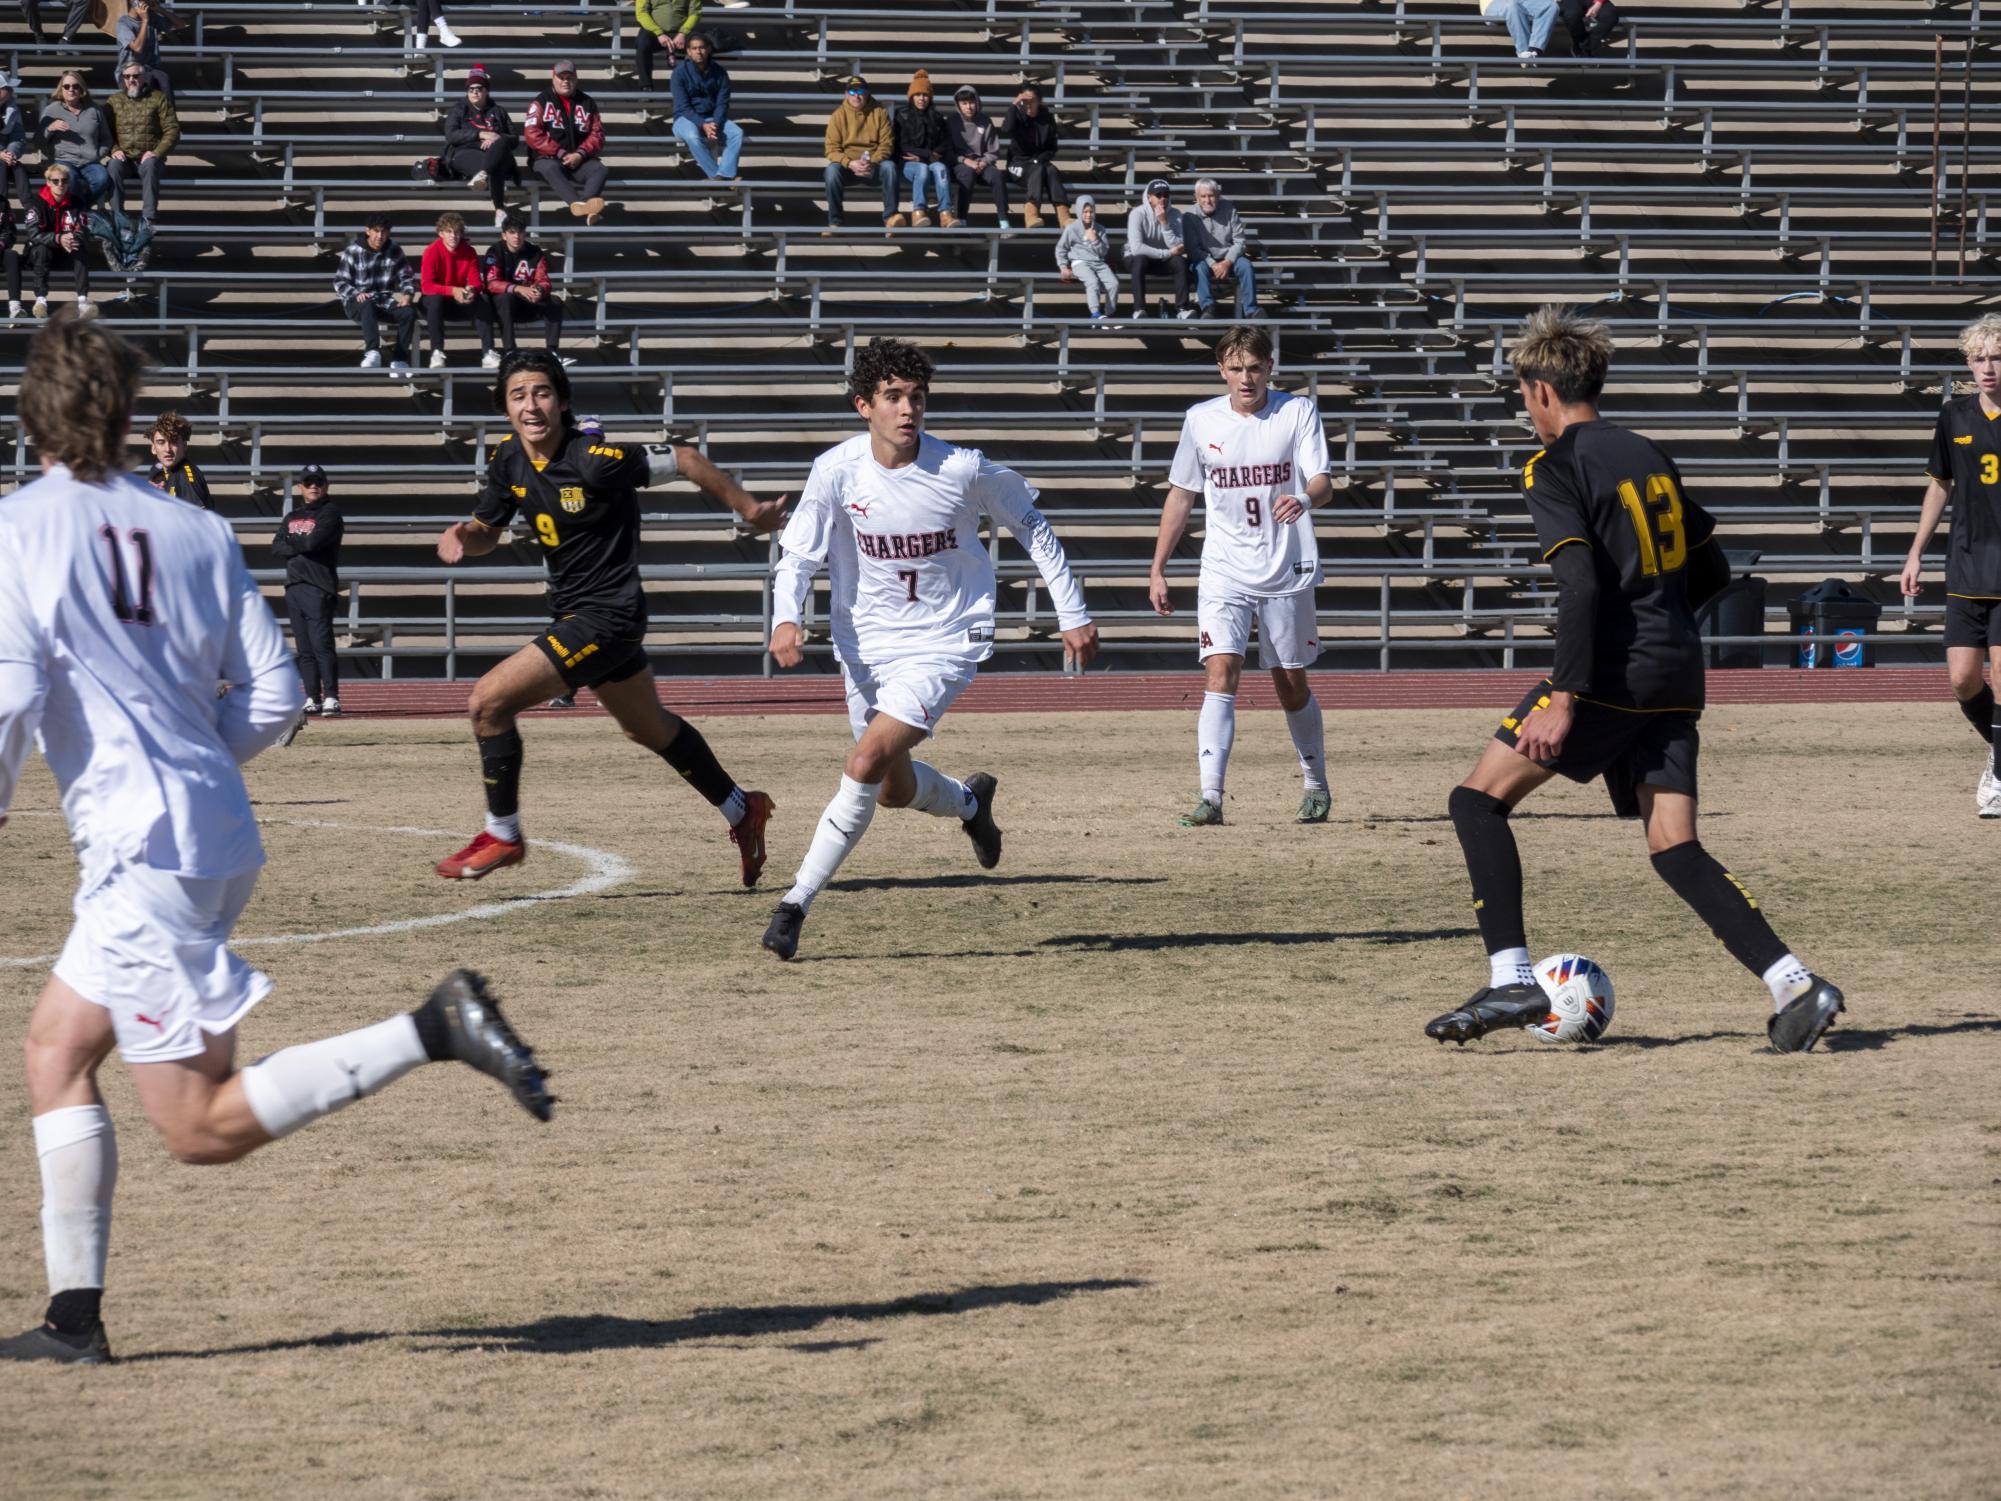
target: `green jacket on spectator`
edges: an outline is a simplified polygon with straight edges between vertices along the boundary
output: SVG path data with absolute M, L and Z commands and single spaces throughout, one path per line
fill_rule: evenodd
M 136 99 L 120 91 L 107 101 L 115 126 L 116 147 L 130 157 L 137 157 L 149 150 L 165 156 L 180 140 L 181 128 L 174 104 L 157 88 L 148 84 Z
M 635 13 L 640 26 L 653 34 L 662 36 L 674 33 L 687 34 L 697 28 L 702 11 L 702 0 L 635 0 Z

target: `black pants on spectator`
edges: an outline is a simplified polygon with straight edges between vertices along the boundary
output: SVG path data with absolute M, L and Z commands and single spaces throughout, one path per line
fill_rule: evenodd
M 411 357 L 418 309 L 414 304 L 397 305 L 392 298 L 371 298 L 366 301 L 355 299 L 343 303 L 343 312 L 361 328 L 366 352 L 379 350 L 382 319 L 388 319 L 394 327 L 395 339 L 392 359 L 408 363 Z
M 5 162 L 0 162 L 0 170 L 11 176 L 11 185 L 16 202 L 24 210 L 31 207 L 38 190 L 31 181 L 29 169 L 24 162 L 18 161 L 9 168 Z
M 989 188 L 998 219 L 1005 219 L 1009 216 L 1008 179 L 1005 170 L 998 162 L 990 161 L 977 173 L 965 164 L 955 164 L 953 171 L 956 187 L 957 216 L 963 220 L 967 218 L 973 190 L 976 183 L 985 183 Z
M 22 287 L 20 253 L 16 247 L 8 246 L 4 253 L 4 265 L 8 300 L 18 304 L 22 299 Z
M 1596 17 L 1587 18 L 1591 0 L 1560 0 L 1559 18 L 1571 37 L 1573 50 L 1579 56 L 1597 55 L 1621 19 L 1616 6 L 1608 0 L 1599 7 Z
M 128 179 L 136 176 L 140 184 L 143 217 L 149 222 L 157 217 L 160 177 L 165 158 L 157 155 L 149 159 L 111 157 L 106 164 L 110 175 L 113 201 L 122 213 L 125 204 Z
M 645 90 L 651 90 L 654 83 L 655 57 L 666 57 L 670 71 L 678 59 L 665 37 L 656 35 L 642 27 L 638 29 L 635 45 L 635 64 L 640 87 Z
M 517 349 L 516 323 L 523 320 L 539 320 L 543 323 L 546 347 L 552 351 L 559 347 L 565 312 L 561 299 L 553 294 L 547 295 L 539 302 L 531 302 L 511 291 L 493 298 L 500 330 L 501 347 L 508 352 Z
M 73 35 L 89 24 L 92 7 L 91 0 L 69 0 L 66 10 L 64 35 Z M 31 36 L 37 43 L 45 40 L 41 22 L 39 0 L 22 0 L 21 8 Z
M 66 251 L 53 239 L 28 246 L 28 255 L 36 296 L 47 297 L 51 269 L 67 265 L 71 268 L 75 293 L 80 298 L 87 298 L 90 288 L 88 253 L 88 236 L 79 238 L 78 250 Z
M 444 8 L 441 0 L 416 0 L 416 24 L 419 31 L 427 31 L 432 25 L 443 17 Z
M 1024 196 L 1027 204 L 1035 205 L 1046 199 L 1051 205 L 1069 207 L 1070 195 L 1060 170 L 1052 159 L 1032 159 L 1024 165 Z
M 336 595 L 310 585 L 289 583 L 284 591 L 295 641 L 295 653 L 305 693 L 310 700 L 319 701 L 326 697 L 339 697 L 339 673 L 335 634 Z
M 448 320 L 475 323 L 482 351 L 492 349 L 494 340 L 494 312 L 490 296 L 480 291 L 470 302 L 462 303 L 446 294 L 423 294 L 422 299 L 430 349 L 435 353 L 443 349 L 444 324 Z
M 510 185 L 518 185 L 520 181 L 519 169 L 509 141 L 499 139 L 490 148 L 468 147 L 449 152 L 447 159 L 452 169 L 468 181 L 482 171 L 487 173 L 490 204 L 496 209 L 504 209 L 506 191 Z
M 1187 306 L 1189 280 L 1188 263 L 1186 257 L 1171 257 L 1164 259 L 1136 258 L 1128 260 L 1131 289 L 1131 306 L 1135 316 L 1141 315 L 1146 309 L 1147 283 L 1150 275 L 1165 274 L 1171 278 L 1176 310 Z
M 534 160 L 534 168 L 537 174 L 564 203 L 574 203 L 601 196 L 608 177 L 608 170 L 601 159 L 593 157 L 584 159 L 573 171 L 566 169 L 556 157 L 537 156 Z

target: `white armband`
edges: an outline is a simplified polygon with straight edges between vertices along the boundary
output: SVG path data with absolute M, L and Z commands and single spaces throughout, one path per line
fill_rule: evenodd
M 643 449 L 648 465 L 648 486 L 658 486 L 667 484 L 680 476 L 675 444 L 667 443 L 652 443 L 644 445 Z

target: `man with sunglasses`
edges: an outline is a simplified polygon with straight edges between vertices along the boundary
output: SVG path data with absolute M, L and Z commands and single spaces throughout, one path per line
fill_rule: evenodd
M 888 228 L 897 212 L 899 190 L 893 155 L 893 135 L 887 111 L 872 97 L 866 80 L 857 75 L 847 78 L 843 102 L 829 115 L 824 134 L 825 164 L 823 178 L 828 204 L 828 228 L 842 228 L 845 190 L 851 183 L 878 181 L 882 192 L 884 226 Z
M 151 80 L 147 70 L 137 61 L 128 61 L 121 72 L 122 90 L 109 101 L 115 144 L 107 161 L 113 202 L 123 211 L 128 180 L 136 174 L 140 182 L 143 218 L 149 226 L 157 219 L 160 176 L 164 161 L 180 139 L 181 129 L 173 102 Z
M 173 97 L 171 80 L 160 64 L 160 36 L 174 25 L 173 17 L 163 6 L 155 8 L 148 0 L 129 0 L 127 12 L 116 24 L 116 39 L 119 47 L 118 76 L 122 80 L 129 65 L 137 63 L 150 84 L 168 98 Z

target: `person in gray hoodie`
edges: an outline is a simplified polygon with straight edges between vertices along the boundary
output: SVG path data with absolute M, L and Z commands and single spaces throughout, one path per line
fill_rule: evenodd
M 1195 269 L 1195 296 L 1201 318 L 1214 317 L 1215 283 L 1228 278 L 1236 290 L 1236 322 L 1254 321 L 1257 313 L 1255 271 L 1248 253 L 1245 224 L 1230 202 L 1222 196 L 1216 179 L 1202 176 L 1195 185 L 1195 206 L 1182 215 L 1182 228 L 1188 256 Z
M 1176 316 L 1184 320 L 1194 318 L 1194 310 L 1188 300 L 1188 260 L 1183 238 L 1182 213 L 1170 205 L 1170 184 L 1158 177 L 1148 183 L 1144 200 L 1129 213 L 1124 253 L 1131 281 L 1131 316 L 1139 320 L 1149 316 L 1145 294 L 1149 275 L 1168 274 L 1172 280 Z
M 63 72 L 50 98 L 41 108 L 39 122 L 48 162 L 64 164 L 72 173 L 72 194 L 85 209 L 102 197 L 111 182 L 105 160 L 115 141 L 115 132 L 105 112 L 92 99 L 80 72 L 72 70 Z
M 1093 319 L 1106 320 L 1116 313 L 1118 280 L 1109 263 L 1112 257 L 1113 236 L 1098 223 L 1094 198 L 1080 194 L 1074 204 L 1076 215 L 1060 234 L 1055 249 L 1055 263 L 1065 281 L 1079 280 L 1083 282 L 1087 305 Z
M 957 216 L 961 222 L 967 219 L 974 184 L 984 182 L 990 190 L 1000 229 L 1011 229 L 1008 178 L 997 131 L 984 111 L 979 93 L 968 84 L 955 90 L 955 114 L 948 119 L 948 137 L 952 151 Z

